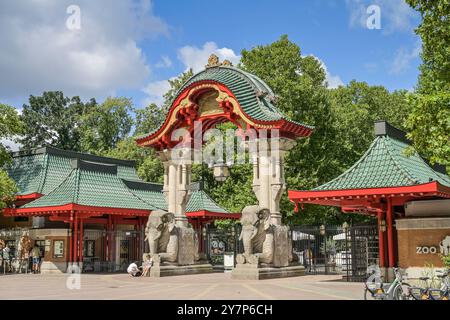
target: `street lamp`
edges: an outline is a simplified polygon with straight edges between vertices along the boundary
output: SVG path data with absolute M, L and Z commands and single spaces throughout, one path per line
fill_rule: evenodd
M 344 222 L 342 226 L 344 233 L 348 233 L 347 232 L 349 228 L 349 224 L 346 222 Z
M 228 166 L 223 162 L 222 161 L 213 165 L 213 174 L 216 181 L 220 182 L 224 182 L 230 175 L 230 170 Z
M 320 235 L 324 236 L 326 232 L 326 229 L 324 225 L 321 225 L 319 229 L 320 233 Z

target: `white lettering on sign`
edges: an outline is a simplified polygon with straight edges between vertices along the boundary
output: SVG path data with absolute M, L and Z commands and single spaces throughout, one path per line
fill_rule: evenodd
M 433 246 L 420 246 L 416 247 L 416 254 L 437 254 L 438 250 L 437 251 L 437 247 Z

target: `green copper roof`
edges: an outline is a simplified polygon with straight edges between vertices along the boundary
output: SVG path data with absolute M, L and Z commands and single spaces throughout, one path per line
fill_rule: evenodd
M 59 206 L 71 203 L 88 206 L 135 209 L 155 210 L 155 207 L 139 198 L 131 192 L 119 177 L 112 166 L 102 169 L 101 165 L 82 162 L 82 164 L 75 167 L 62 183 L 49 193 L 36 200 L 25 205 L 23 208 L 29 208 L 53 206 Z
M 283 119 L 289 122 L 311 129 L 315 128 L 314 127 L 288 119 L 285 115 L 280 112 L 275 105 L 276 97 L 274 93 L 266 83 L 255 75 L 248 73 L 238 68 L 230 66 L 218 66 L 208 68 L 194 75 L 189 79 L 185 83 L 179 90 L 175 96 L 174 101 L 182 91 L 192 84 L 203 81 L 214 81 L 222 84 L 229 88 L 236 97 L 243 110 L 250 118 L 261 121 L 275 121 Z M 157 129 L 138 138 L 146 137 L 157 131 L 163 124 Z
M 53 206 L 60 206 L 71 203 L 89 206 L 117 208 L 142 209 L 152 210 L 161 209 L 168 210 L 161 185 L 143 182 L 137 175 L 134 166 L 134 162 L 96 156 L 49 147 L 45 147 L 26 153 L 18 153 L 14 154 L 12 163 L 7 167 L 8 174 L 15 180 L 20 190 L 18 194 L 22 195 L 34 193 L 45 194 L 42 197 L 23 206 L 25 208 Z M 187 212 L 206 211 L 221 213 L 228 213 L 210 198 L 200 187 L 192 192 L 187 208 Z
M 384 123 L 386 130 L 378 134 L 374 141 L 364 155 L 348 170 L 333 180 L 314 189 L 315 190 L 333 190 L 350 189 L 373 188 L 407 186 L 428 183 L 432 181 L 437 181 L 443 185 L 450 186 L 450 177 L 446 174 L 435 171 L 416 153 L 410 156 L 405 155 L 405 149 L 410 146 L 407 140 L 402 137 L 398 130 Z
M 71 159 L 82 159 L 87 161 L 115 165 L 117 166 L 117 173 L 120 178 L 131 180 L 139 180 L 134 165 L 134 161 L 127 161 L 97 156 L 54 148 L 55 147 L 42 147 L 29 152 L 18 152 L 13 154 L 13 158 L 11 164 L 6 167 L 8 174 L 16 183 L 19 189 L 18 195 L 23 195 L 35 193 L 47 194 L 57 187 L 72 172 Z
M 179 91 L 177 95 L 183 91 L 187 87 L 197 82 L 204 81 L 215 81 L 224 85 L 230 89 L 236 97 L 244 112 L 252 118 L 261 121 L 271 121 L 283 119 L 312 129 L 314 127 L 298 123 L 290 120 L 277 109 L 275 105 L 276 96 L 269 86 L 262 80 L 256 76 L 234 67 L 228 66 L 218 66 L 216 67 L 207 68 L 193 76 L 187 81 Z

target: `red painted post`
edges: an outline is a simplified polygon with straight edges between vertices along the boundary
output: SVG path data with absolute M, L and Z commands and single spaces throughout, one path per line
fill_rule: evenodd
M 378 223 L 379 243 L 379 266 L 384 268 L 386 266 L 385 255 L 385 242 L 384 233 L 381 226 L 384 218 L 384 213 L 382 210 L 378 210 Z
M 74 242 L 73 257 L 73 262 L 77 263 L 78 261 L 78 215 L 75 215 L 74 222 L 74 237 L 73 244 Z
M 70 235 L 69 238 L 69 250 L 68 261 L 70 264 L 73 260 L 73 222 L 71 222 L 69 224 Z M 72 221 L 73 217 L 72 213 L 71 215 L 71 219 L 70 220 Z
M 388 249 L 389 267 L 391 268 L 395 266 L 394 240 L 393 233 L 393 216 L 392 199 L 388 197 L 387 202 L 387 214 L 386 219 L 388 238 Z
M 83 251 L 84 239 L 83 224 L 83 220 L 81 217 L 80 222 L 80 239 L 79 252 L 80 262 L 83 262 Z

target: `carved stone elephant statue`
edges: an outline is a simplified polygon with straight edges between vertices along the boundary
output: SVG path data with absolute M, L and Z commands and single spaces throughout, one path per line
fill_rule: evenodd
M 258 263 L 270 264 L 273 262 L 274 248 L 274 242 L 273 227 L 270 222 L 270 213 L 269 209 L 263 208 L 255 205 L 253 206 L 248 206 L 243 209 L 241 217 L 242 231 L 239 239 L 243 241 L 244 250 L 244 254 L 237 256 L 237 263 L 242 264 L 246 263 L 253 264 L 260 264 Z
M 443 255 L 449 255 L 450 253 L 450 236 L 446 236 L 445 239 L 440 242 L 440 253 Z
M 174 214 L 161 210 L 155 211 L 149 216 L 145 230 L 146 238 L 146 242 L 148 239 L 150 253 L 155 264 L 159 264 L 161 262 L 176 262 L 178 254 L 178 231 L 175 225 L 175 219 Z

